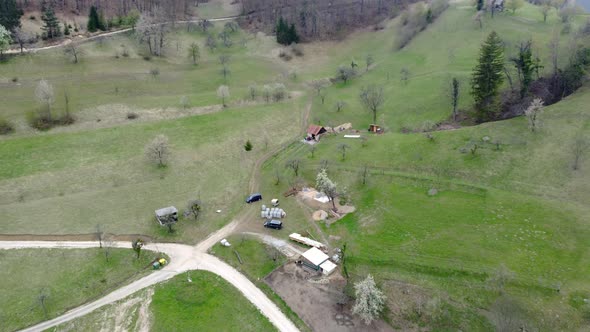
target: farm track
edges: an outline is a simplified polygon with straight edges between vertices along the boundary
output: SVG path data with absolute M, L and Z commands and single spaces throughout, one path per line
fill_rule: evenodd
M 233 285 L 254 305 L 262 312 L 279 331 L 299 331 L 296 327 L 272 301 L 245 276 L 227 264 L 207 252 L 215 243 L 235 231 L 238 225 L 253 216 L 254 209 L 246 212 L 244 208 L 229 224 L 209 235 L 206 239 L 194 246 L 172 243 L 149 243 L 143 248 L 147 250 L 164 253 L 170 257 L 171 262 L 161 270 L 144 277 L 118 289 L 95 301 L 77 307 L 56 318 L 40 323 L 22 330 L 27 332 L 40 331 L 59 325 L 85 315 L 101 307 L 122 299 L 141 290 L 172 278 L 177 275 L 190 270 L 204 270 L 212 272 L 223 278 Z M 49 248 L 69 249 L 82 248 L 95 248 L 99 246 L 98 241 L 91 241 L 95 234 L 65 235 L 6 235 L 0 234 L 0 249 Z M 290 144 L 285 144 L 270 151 L 262 156 L 255 162 L 248 186 L 251 191 L 255 191 L 260 184 L 261 176 L 260 170 L 265 161 L 287 148 Z M 312 102 L 311 96 L 301 115 L 301 130 L 305 129 L 311 110 Z M 123 240 L 129 237 L 135 238 L 142 235 L 114 235 L 120 241 L 112 243 L 112 247 L 129 248 L 129 242 Z

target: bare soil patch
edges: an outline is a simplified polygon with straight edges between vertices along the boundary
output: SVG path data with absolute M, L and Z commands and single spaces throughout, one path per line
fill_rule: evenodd
M 379 320 L 367 326 L 357 317 L 352 314 L 352 302 L 345 305 L 340 304 L 344 287 L 346 283 L 345 279 L 337 272 L 327 278 L 316 272 L 298 266 L 294 263 L 288 263 L 276 270 L 264 279 L 267 284 L 280 296 L 284 299 L 289 306 L 314 331 L 336 332 L 345 331 L 394 331 L 383 321 Z

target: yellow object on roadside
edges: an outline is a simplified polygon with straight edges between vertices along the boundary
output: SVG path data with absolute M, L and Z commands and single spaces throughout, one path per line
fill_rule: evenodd
M 160 265 L 162 265 L 162 266 L 166 264 L 167 263 L 166 259 L 162 258 L 159 260 Z

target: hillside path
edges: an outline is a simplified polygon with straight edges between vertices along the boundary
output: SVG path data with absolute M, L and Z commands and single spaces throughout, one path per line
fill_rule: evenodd
M 120 288 L 97 300 L 75 308 L 55 318 L 24 329 L 23 332 L 42 331 L 85 315 L 101 307 L 122 299 L 140 290 L 172 278 L 177 275 L 190 270 L 203 270 L 212 272 L 223 278 L 235 287 L 254 305 L 260 310 L 279 331 L 296 332 L 297 328 L 266 295 L 242 274 L 232 267 L 213 256 L 202 251 L 206 246 L 195 246 L 167 243 L 153 243 L 145 245 L 144 249 L 163 253 L 170 257 L 170 264 L 161 269 Z M 68 249 L 83 248 L 95 248 L 99 246 L 98 241 L 0 241 L 0 249 L 51 248 Z M 111 246 L 119 248 L 130 248 L 129 242 L 114 242 Z

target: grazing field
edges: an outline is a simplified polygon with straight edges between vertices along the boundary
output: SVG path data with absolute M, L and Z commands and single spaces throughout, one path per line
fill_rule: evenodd
M 346 84 L 339 83 L 327 88 L 325 105 L 315 96 L 312 119 L 327 126 L 350 122 L 367 140 L 344 139 L 341 135 L 325 136 L 313 151 L 306 145 L 294 145 L 263 165 L 263 195 L 276 197 L 295 183 L 315 184 L 315 176 L 321 165 L 327 165 L 328 175 L 347 191 L 358 211 L 328 227 L 321 225 L 325 237 L 335 235 L 341 240 L 331 240 L 331 245 L 338 248 L 347 243 L 347 269 L 353 282 L 371 272 L 390 296 L 386 317 L 393 326 L 428 326 L 438 330 L 498 330 L 507 320 L 542 330 L 575 330 L 587 325 L 590 307 L 580 304 L 580 298 L 589 297 L 587 280 L 589 256 L 586 248 L 589 210 L 586 203 L 590 196 L 590 167 L 585 156 L 583 166 L 573 170 L 575 140 L 581 135 L 590 136 L 589 100 L 587 87 L 557 104 L 547 107 L 542 116 L 543 129 L 531 134 L 524 117 L 447 131 L 433 132 L 431 140 L 421 133 L 400 134 L 401 129 L 420 129 L 424 120 L 435 123 L 450 117 L 450 103 L 442 94 L 442 84 L 453 75 L 463 79 L 464 87 L 460 104 L 466 107 L 471 103 L 467 83 L 481 40 L 493 29 L 512 44 L 531 37 L 546 65 L 548 55 L 546 45 L 553 29 L 562 30 L 554 16 L 545 25 L 535 8 L 527 5 L 515 14 L 503 14 L 485 22 L 483 32 L 464 23 L 473 15 L 472 8 L 452 7 L 403 50 L 391 53 L 390 44 L 383 46 L 397 25 L 391 24 L 378 40 L 363 39 L 367 46 L 360 40 L 370 32 L 359 33 L 348 42 L 334 46 L 317 68 L 332 64 L 333 69 L 324 71 L 326 76 L 334 75 L 339 53 L 343 65 L 353 56 L 358 62 L 371 50 L 376 58 L 375 68 Z M 366 135 L 366 129 L 371 120 L 370 114 L 361 108 L 358 99 L 359 87 L 372 83 L 383 84 L 387 100 L 376 122 L 391 132 L 381 135 Z M 399 283 L 415 284 L 431 299 L 437 299 L 436 307 L 416 299 L 400 307 L 394 298 L 399 292 Z M 294 230 L 312 228 L 304 221 L 310 217 L 301 211 L 287 216 L 286 226 Z M 300 180 L 284 165 L 291 159 L 301 159 Z M 293 198 L 282 199 L 281 205 L 290 212 L 298 205 Z M 407 84 L 400 81 L 400 70 L 406 66 L 411 74 Z M 337 99 L 349 104 L 339 113 L 332 108 Z M 345 158 L 338 147 L 343 143 L 348 145 Z M 366 186 L 361 183 L 365 166 L 368 174 Z M 435 188 L 439 193 L 429 197 L 428 190 Z M 337 51 L 338 46 L 354 51 Z M 276 185 L 277 172 L 282 180 Z
M 92 233 L 98 223 L 107 232 L 121 234 L 140 234 L 178 239 L 192 243 L 218 228 L 232 216 L 247 194 L 247 185 L 254 161 L 270 149 L 290 140 L 298 130 L 288 124 L 299 122 L 302 99 L 291 102 L 226 110 L 214 114 L 148 123 L 71 133 L 49 134 L 4 140 L 0 152 L 4 157 L 0 178 L 3 194 L 0 209 L 13 222 L 3 224 L 0 229 L 4 233 L 69 234 Z M 173 204 L 183 210 L 188 200 L 200 198 L 206 206 L 199 221 L 183 220 L 178 224 L 176 233 L 171 236 L 156 223 L 152 212 L 156 209 Z M 168 135 L 171 146 L 171 157 L 168 167 L 159 168 L 146 162 L 143 151 L 144 146 L 158 134 Z M 242 146 L 248 138 L 255 148 L 247 153 Z M 285 128 L 277 132 L 271 128 Z M 238 132 L 232 128 L 244 128 Z
M 382 31 L 360 31 L 338 43 L 328 42 L 303 46 L 309 58 L 302 59 L 300 77 L 306 80 L 334 77 L 339 66 L 350 67 L 352 60 L 358 65 L 357 72 L 363 76 L 351 79 L 348 83 L 337 82 L 328 90 L 323 105 L 320 98 L 315 98 L 313 120 L 324 125 L 334 126 L 351 121 L 356 128 L 367 128 L 372 121 L 372 114 L 363 108 L 359 101 L 361 87 L 373 84 L 384 87 L 385 102 L 378 113 L 376 122 L 387 130 L 398 132 L 403 128 L 409 130 L 421 129 L 425 122 L 436 123 L 449 119 L 452 109 L 449 94 L 451 78 L 456 77 L 460 82 L 459 109 L 467 109 L 473 101 L 469 93 L 471 72 L 476 63 L 480 45 L 491 31 L 496 31 L 506 44 L 506 59 L 516 54 L 518 43 L 531 39 L 535 54 L 539 56 L 544 66 L 541 73 L 551 72 L 550 55 L 548 44 L 555 33 L 560 37 L 561 61 L 566 62 L 572 44 L 571 35 L 560 35 L 562 25 L 553 10 L 544 24 L 537 6 L 527 4 L 514 15 L 506 12 L 492 19 L 486 16 L 484 26 L 481 31 L 473 20 L 474 7 L 460 5 L 452 6 L 401 50 L 395 52 L 393 46 L 400 28 L 399 19 L 391 20 Z M 368 54 L 372 55 L 375 62 L 369 71 L 365 72 L 365 59 Z M 571 23 L 574 31 L 586 21 L 580 16 Z M 339 100 L 347 104 L 340 112 L 336 111 L 335 104 Z M 409 73 L 406 81 L 402 80 L 404 68 Z
M 150 262 L 155 256 L 149 252 L 144 252 L 138 261 L 132 249 L 110 249 L 108 263 L 103 249 L 21 249 L 17 250 L 0 250 L 0 260 L 4 267 L 0 272 L 1 281 L 0 288 L 0 316 L 2 320 L 0 331 L 13 331 L 58 316 L 68 310 L 107 293 L 144 274 L 151 272 Z M 43 298 L 44 306 L 40 303 Z
M 230 103 L 247 98 L 247 85 L 256 83 L 260 84 L 273 82 L 280 78 L 280 65 L 251 55 L 249 44 L 255 45 L 257 41 L 255 36 L 239 31 L 230 34 L 233 45 L 228 48 L 219 43 L 215 49 L 211 50 L 205 46 L 207 34 L 193 27 L 190 33 L 180 25 L 168 35 L 169 40 L 164 57 L 149 56 L 145 45 L 138 42 L 132 33 L 105 38 L 95 42 L 81 44 L 78 48 L 82 52 L 78 63 L 74 63 L 59 49 L 15 57 L 2 64 L 0 75 L 0 96 L 4 102 L 0 111 L 0 116 L 21 123 L 21 130 L 27 129 L 24 120 L 27 113 L 38 110 L 39 106 L 34 97 L 36 84 L 41 79 L 45 79 L 54 86 L 55 94 L 54 110 L 58 113 L 64 111 L 64 94 L 68 93 L 70 109 L 74 114 L 91 112 L 98 106 L 118 104 L 128 105 L 141 117 L 142 110 L 158 108 L 182 108 L 181 97 L 188 97 L 188 108 L 222 103 L 215 93 L 219 85 L 225 84 L 230 87 Z M 187 50 L 193 41 L 200 46 L 200 58 L 194 66 Z M 220 55 L 230 55 L 228 66 L 230 73 L 225 80 L 221 72 L 222 66 L 219 61 Z M 222 29 L 223 21 L 208 32 L 216 36 Z
M 287 305 L 284 300 L 277 295 L 262 279 L 271 273 L 272 271 L 286 262 L 286 258 L 278 251 L 274 248 L 266 244 L 260 242 L 260 240 L 247 235 L 239 234 L 235 234 L 226 239 L 233 245 L 230 247 L 224 247 L 218 244 L 211 248 L 210 252 L 232 266 L 239 271 L 243 273 L 273 301 L 296 325 L 302 331 L 309 331 L 309 329 L 303 321 Z M 238 252 L 242 261 L 241 263 L 233 251 Z
M 191 271 L 180 275 L 163 284 L 156 286 L 151 305 L 151 309 L 153 316 L 153 325 L 150 331 L 185 331 L 189 330 L 208 331 L 230 330 L 251 331 L 271 331 L 275 330 L 272 324 L 236 289 L 220 277 L 206 271 Z

